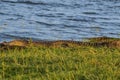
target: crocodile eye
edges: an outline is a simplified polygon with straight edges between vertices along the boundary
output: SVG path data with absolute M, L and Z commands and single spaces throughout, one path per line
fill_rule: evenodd
M 62 43 L 61 46 L 62 47 L 68 47 L 70 46 L 66 43 Z

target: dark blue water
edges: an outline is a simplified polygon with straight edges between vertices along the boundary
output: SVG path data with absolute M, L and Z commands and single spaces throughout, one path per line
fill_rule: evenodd
M 8 41 L 14 39 L 26 38 L 30 38 L 40 40 L 62 40 L 60 39 L 67 40 L 81 40 L 82 38 L 97 37 L 103 36 L 120 38 L 120 0 L 0 0 L 0 41 Z

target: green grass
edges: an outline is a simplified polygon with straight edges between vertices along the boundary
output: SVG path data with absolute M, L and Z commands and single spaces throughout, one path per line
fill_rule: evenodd
M 17 48 L 12 50 L 0 51 L 0 80 L 120 80 L 120 49 L 109 48 L 103 47 L 96 48 L 92 47 L 85 47 L 67 48 L 48 48 L 42 47 L 36 48 L 38 47 L 33 47 L 31 48 L 24 49 L 18 50 Z

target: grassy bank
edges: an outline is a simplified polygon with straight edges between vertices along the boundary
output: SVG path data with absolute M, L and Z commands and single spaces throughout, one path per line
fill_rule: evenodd
M 36 47 L 32 47 L 30 48 L 18 50 L 16 47 L 16 49 L 0 51 L 0 80 L 120 80 L 120 49 L 109 48 L 103 47 L 93 48 L 95 47 L 85 47 L 67 48 L 54 48 Z

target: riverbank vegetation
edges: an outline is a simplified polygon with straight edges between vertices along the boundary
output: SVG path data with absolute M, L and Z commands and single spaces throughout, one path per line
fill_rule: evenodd
M 103 47 L 96 48 L 94 47 L 85 47 L 67 48 L 54 48 L 36 47 L 32 47 L 30 48 L 18 50 L 17 48 L 12 50 L 2 51 L 0 53 L 0 79 L 3 80 L 119 80 L 120 78 L 120 49 Z

